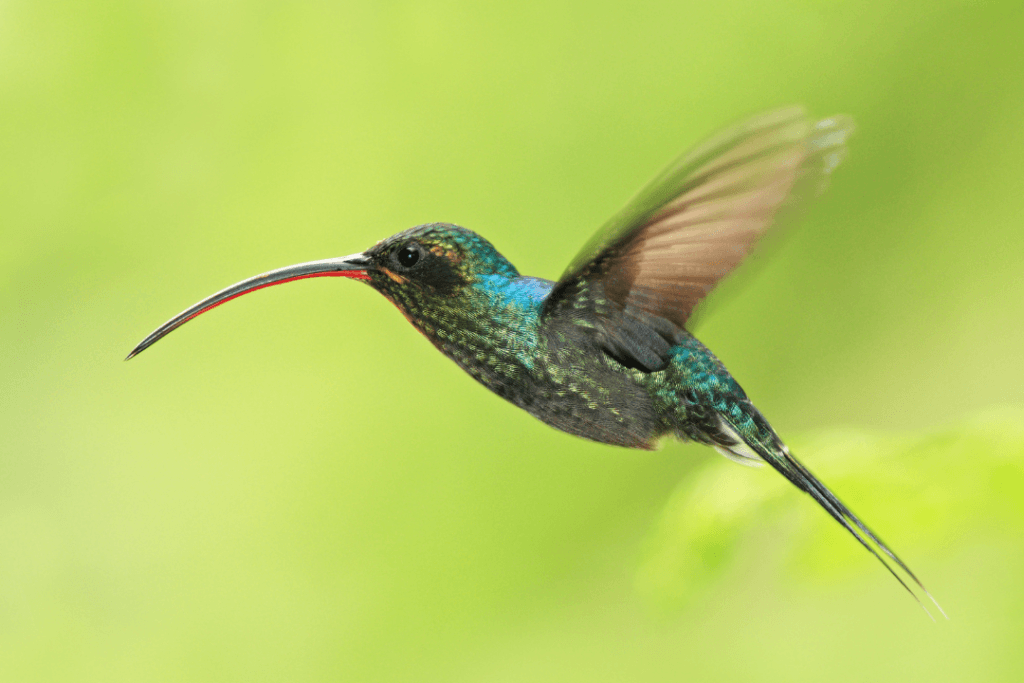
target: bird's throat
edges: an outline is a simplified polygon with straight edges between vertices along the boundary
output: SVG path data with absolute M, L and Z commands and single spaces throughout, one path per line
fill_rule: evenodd
M 441 300 L 408 292 L 393 299 L 408 320 L 442 352 L 484 385 L 505 397 L 516 387 L 527 383 L 541 349 L 539 316 L 543 301 L 551 286 L 549 281 L 532 278 L 511 278 L 493 277 L 462 288 L 454 296 Z

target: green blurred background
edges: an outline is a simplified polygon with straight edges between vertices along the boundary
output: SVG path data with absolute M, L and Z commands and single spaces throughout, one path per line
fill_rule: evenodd
M 1022 680 L 1024 621 L 1024 356 L 1024 8 L 1019 1 L 627 3 L 317 3 L 4 0 L 0 13 L 0 681 L 709 681 Z M 750 113 L 792 102 L 858 119 L 850 155 L 806 220 L 719 296 L 695 331 L 724 360 L 794 450 L 909 562 L 953 618 L 933 624 L 889 576 L 814 504 L 771 472 L 737 467 L 705 448 L 671 442 L 653 454 L 600 446 L 554 431 L 490 394 L 433 349 L 386 301 L 359 283 L 316 279 L 246 297 L 194 322 L 127 365 L 120 359 L 161 321 L 221 287 L 269 268 L 362 250 L 381 238 L 423 221 L 453 221 L 482 232 L 524 272 L 554 279 L 590 234 L 670 158 L 715 129 Z

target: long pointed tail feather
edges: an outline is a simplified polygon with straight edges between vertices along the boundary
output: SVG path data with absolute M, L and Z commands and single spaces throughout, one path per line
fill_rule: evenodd
M 757 443 L 746 443 L 774 468 L 800 489 L 808 494 L 820 505 L 870 552 L 876 557 L 918 603 L 930 617 L 934 618 L 910 584 L 915 585 L 935 606 L 944 617 L 949 619 L 940 605 L 903 561 L 870 529 L 801 463 L 790 454 L 788 447 L 778 441 L 775 449 L 769 449 Z M 909 582 L 898 572 L 897 568 L 903 571 Z M 896 564 L 895 568 L 886 558 Z

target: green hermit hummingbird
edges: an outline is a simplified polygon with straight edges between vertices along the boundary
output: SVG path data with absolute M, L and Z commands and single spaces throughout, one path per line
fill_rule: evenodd
M 285 267 L 239 282 L 193 305 L 158 328 L 129 353 L 129 359 L 194 317 L 236 297 L 261 288 L 310 277 L 343 277 L 363 281 L 388 298 L 438 349 L 486 387 L 555 428 L 596 442 L 651 450 L 664 435 L 703 443 L 739 463 L 771 466 L 820 505 L 881 562 L 918 602 L 912 584 L 931 597 L 905 563 L 820 481 L 797 460 L 719 360 L 685 328 L 693 311 L 722 278 L 734 270 L 766 231 L 820 190 L 843 157 L 853 122 L 846 116 L 813 120 L 799 106 L 758 115 L 709 138 L 672 162 L 594 235 L 557 282 L 523 275 L 484 238 L 468 229 L 445 223 L 424 224 L 389 237 L 362 253 Z

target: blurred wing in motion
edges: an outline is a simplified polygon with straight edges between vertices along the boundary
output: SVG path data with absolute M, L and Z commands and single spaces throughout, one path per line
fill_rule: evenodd
M 606 351 L 623 364 L 650 372 L 665 368 L 669 353 L 696 305 L 740 263 L 767 229 L 824 189 L 830 172 L 842 161 L 846 140 L 853 128 L 852 119 L 841 115 L 814 122 L 799 106 L 758 115 L 716 135 L 680 157 L 637 194 L 620 212 L 605 224 L 574 259 L 545 302 L 544 315 L 549 319 L 560 317 L 579 318 L 583 312 L 599 321 L 595 331 Z

